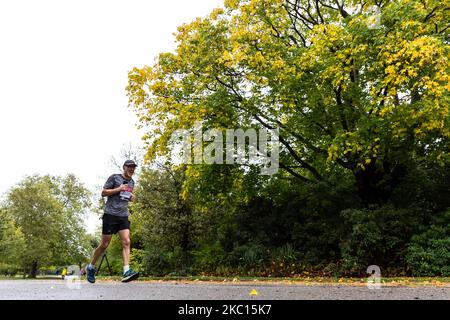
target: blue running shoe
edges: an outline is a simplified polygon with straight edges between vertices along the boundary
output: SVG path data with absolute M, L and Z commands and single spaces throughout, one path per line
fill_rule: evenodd
M 129 282 L 138 278 L 139 277 L 139 273 L 134 271 L 130 268 L 128 271 L 123 274 L 123 278 L 122 278 L 121 282 Z
M 89 267 L 89 265 L 87 265 L 85 269 L 86 269 L 87 278 L 88 282 L 93 283 L 95 283 L 95 268 L 93 267 Z

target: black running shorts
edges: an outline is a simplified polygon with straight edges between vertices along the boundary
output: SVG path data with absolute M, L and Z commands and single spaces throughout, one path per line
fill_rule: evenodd
M 128 219 L 128 217 L 124 217 L 116 216 L 108 214 L 104 214 L 102 218 L 103 221 L 102 226 L 102 234 L 105 235 L 109 235 L 116 234 L 118 231 L 126 229 L 130 229 L 130 222 Z

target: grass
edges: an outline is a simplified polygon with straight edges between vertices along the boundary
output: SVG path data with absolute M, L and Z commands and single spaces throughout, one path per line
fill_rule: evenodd
M 367 285 L 367 278 L 346 278 L 324 277 L 298 277 L 294 278 L 286 277 L 221 277 L 201 276 L 179 277 L 172 276 L 168 277 L 140 277 L 139 280 L 144 281 L 187 281 L 196 282 L 200 281 L 213 282 L 234 283 L 235 282 L 252 282 L 275 283 L 279 282 L 305 284 L 328 284 L 363 285 Z M 381 278 L 380 281 L 383 285 L 446 285 L 450 284 L 450 277 L 389 277 L 387 278 Z
M 137 281 L 163 282 L 165 281 L 190 282 L 194 283 L 199 282 L 206 282 L 230 284 L 245 283 L 255 283 L 255 282 L 267 284 L 276 283 L 294 284 L 311 285 L 357 285 L 359 286 L 367 284 L 367 278 L 346 278 L 324 277 L 298 277 L 294 278 L 286 277 L 249 277 L 245 276 L 239 277 L 194 276 L 173 276 L 157 277 L 141 276 Z M 382 285 L 387 286 L 443 286 L 450 285 L 450 277 L 387 277 L 380 280 Z M 100 276 L 96 278 L 105 281 L 120 281 L 121 277 L 119 276 Z
M 136 281 L 161 282 L 174 282 L 208 282 L 229 284 L 238 283 L 255 283 L 255 282 L 267 284 L 275 283 L 313 285 L 355 285 L 359 286 L 367 284 L 367 278 L 347 278 L 325 277 L 297 277 L 293 278 L 285 277 L 250 277 L 246 276 L 228 277 L 206 276 L 166 276 L 162 277 L 142 276 Z M 446 286 L 450 285 L 450 277 L 388 277 L 379 279 L 383 286 Z M 101 275 L 96 278 L 102 281 L 120 281 L 121 276 L 107 276 Z M 4 276 L 0 276 L 0 280 L 23 280 L 22 276 L 18 275 L 13 277 Z M 29 280 L 62 279 L 54 276 L 39 276 L 35 279 L 24 279 Z

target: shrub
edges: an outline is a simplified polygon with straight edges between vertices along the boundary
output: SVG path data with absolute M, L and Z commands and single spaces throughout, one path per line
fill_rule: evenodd
M 226 254 L 219 242 L 214 242 L 216 243 L 202 245 L 200 248 L 192 251 L 192 255 L 194 259 L 194 270 L 201 272 L 210 272 L 214 273 L 221 265 L 223 265 L 226 259 Z
M 130 254 L 130 264 L 131 268 L 138 272 L 142 274 L 145 270 L 145 254 L 144 250 L 132 248 Z
M 288 243 L 288 244 L 274 250 L 272 254 L 272 258 L 275 262 L 288 264 L 297 262 L 298 253 L 292 245 Z
M 408 266 L 413 276 L 450 276 L 450 210 L 436 216 L 433 220 L 433 223 L 428 230 L 418 235 L 412 237 L 411 242 L 408 247 L 406 261 L 407 259 Z
M 14 276 L 20 272 L 21 271 L 19 267 L 14 265 L 0 263 L 0 275 L 5 276 Z
M 281 247 L 274 249 L 270 255 L 270 263 L 269 267 L 267 271 L 269 275 L 276 276 L 289 276 L 299 272 L 304 267 L 299 264 L 299 259 L 300 253 L 296 251 L 295 247 L 289 243 Z
M 237 267 L 242 270 L 247 270 L 251 269 L 254 270 L 258 269 L 262 267 L 264 262 L 264 256 L 265 250 L 264 246 L 257 244 L 251 243 L 235 247 L 230 254 L 230 261 L 233 266 Z
M 344 238 L 340 245 L 342 258 L 342 270 L 345 274 L 360 275 L 365 275 L 366 269 L 369 265 L 378 265 L 382 270 L 389 271 L 399 267 L 405 269 L 406 265 L 405 258 L 407 245 L 412 235 L 417 232 L 421 222 L 421 213 L 416 209 L 396 209 L 391 206 L 388 205 L 371 209 L 350 209 L 342 211 L 341 216 L 344 222 L 346 233 Z
M 168 250 L 161 250 L 160 248 L 150 247 L 146 249 L 145 260 L 145 273 L 149 275 L 158 276 L 173 275 L 179 273 L 182 269 L 182 259 L 183 261 L 182 253 L 180 249 Z

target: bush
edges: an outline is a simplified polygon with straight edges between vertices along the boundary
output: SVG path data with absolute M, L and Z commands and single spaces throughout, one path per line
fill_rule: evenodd
M 150 247 L 146 249 L 145 260 L 145 273 L 149 275 L 157 276 L 161 276 L 178 274 L 184 272 L 183 267 L 183 255 L 180 249 L 175 249 L 171 251 L 167 250 L 161 250 L 161 248 Z
M 230 261 L 233 266 L 239 269 L 244 270 L 250 270 L 250 269 L 254 270 L 258 269 L 262 267 L 264 262 L 264 256 L 265 250 L 264 246 L 257 244 L 251 243 L 235 247 L 229 256 Z
M 194 269 L 200 272 L 210 272 L 215 273 L 219 267 L 223 265 L 226 259 L 226 254 L 219 242 L 217 242 L 210 244 L 206 244 L 202 246 L 198 249 L 192 251 L 192 255 L 194 259 Z
M 60 275 L 60 274 L 62 270 L 61 266 L 59 269 L 57 266 L 56 266 L 50 266 L 46 267 L 40 267 L 39 270 L 39 274 L 42 275 Z
M 399 273 L 401 269 L 406 270 L 406 264 L 405 258 L 407 246 L 412 235 L 416 233 L 421 223 L 421 212 L 416 209 L 396 209 L 391 206 L 388 205 L 371 209 L 350 209 L 342 211 L 341 216 L 344 222 L 346 232 L 345 237 L 340 245 L 342 258 L 341 271 L 347 275 L 365 275 L 366 269 L 369 265 L 379 265 L 384 274 L 392 272 Z
M 299 263 L 299 259 L 300 253 L 296 251 L 295 247 L 289 243 L 281 247 L 274 249 L 270 255 L 270 263 L 269 267 L 267 271 L 269 275 L 276 276 L 289 276 L 302 271 L 304 266 Z
M 274 250 L 272 254 L 272 260 L 278 263 L 283 263 L 288 264 L 297 262 L 298 253 L 292 245 L 288 243 L 288 244 Z
M 5 264 L 0 263 L 0 275 L 5 276 L 14 276 L 20 272 L 22 270 L 17 266 L 13 265 Z
M 412 237 L 411 242 L 408 248 L 406 260 L 407 260 L 408 266 L 413 276 L 450 276 L 450 210 L 438 215 L 433 219 L 433 223 L 428 230 L 418 235 Z
M 145 272 L 145 254 L 144 250 L 132 248 L 130 254 L 130 267 L 141 274 Z

